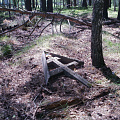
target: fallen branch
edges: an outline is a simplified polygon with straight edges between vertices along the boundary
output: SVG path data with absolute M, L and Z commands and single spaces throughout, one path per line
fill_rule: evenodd
M 93 93 L 91 96 L 91 92 L 89 97 L 89 95 L 86 97 L 85 98 L 81 97 L 74 98 L 64 99 L 59 99 L 49 103 L 46 103 L 40 106 L 38 106 L 36 112 L 35 110 L 35 115 L 38 119 L 40 116 L 43 116 L 43 119 L 47 114 L 47 116 L 52 113 L 54 112 L 52 111 L 56 111 L 60 109 L 64 108 L 68 106 L 72 106 L 72 107 L 76 105 L 81 105 L 85 104 L 83 105 L 87 104 L 87 102 L 93 101 L 100 98 L 101 97 L 108 95 L 110 93 L 111 89 L 106 87 L 107 88 L 103 87 L 100 87 L 98 91 L 96 92 L 98 93 Z
M 41 35 L 46 28 L 51 24 L 53 23 L 54 19 L 53 17 L 52 21 L 43 28 L 39 36 L 41 36 Z
M 29 36 L 31 36 L 35 29 L 38 25 L 41 20 L 43 19 L 41 17 L 35 25 Z
M 4 8 L 0 7 L 0 11 L 8 11 L 17 12 L 23 14 L 33 15 L 36 16 L 40 16 L 44 18 L 51 18 L 62 19 L 66 19 L 64 20 L 70 19 L 68 20 L 77 24 L 85 25 L 90 27 L 93 26 L 89 23 L 86 23 L 82 21 L 72 17 L 57 13 L 45 12 L 47 13 L 41 12 L 37 12 L 25 11 L 16 9 L 12 9 Z
M 11 32 L 23 26 L 29 22 L 29 21 L 28 19 L 24 24 L 17 26 L 11 29 L 4 32 L 0 33 L 0 36 L 9 32 Z M 31 21 L 34 17 L 34 16 L 35 15 L 30 16 L 29 20 L 30 18 Z
M 117 23 L 120 23 L 120 20 L 115 19 L 111 19 L 111 17 L 109 20 L 105 21 L 103 21 L 103 25 L 109 25 Z
M 65 99 L 52 102 L 46 105 L 41 106 L 42 110 L 44 109 L 47 110 L 51 110 L 56 108 L 57 109 L 63 108 L 64 107 L 78 104 L 83 103 L 82 99 L 80 98 L 72 98 L 74 99 L 71 98 L 69 99 L 65 100 L 67 99 Z

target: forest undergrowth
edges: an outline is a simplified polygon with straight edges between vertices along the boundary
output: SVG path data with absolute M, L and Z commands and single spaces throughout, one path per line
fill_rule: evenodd
M 33 36 L 27 37 L 31 31 L 31 26 L 24 28 L 18 29 L 5 35 L 0 37 L 0 45 L 1 49 L 0 56 L 0 119 L 9 120 L 33 120 L 37 119 L 42 120 L 61 120 L 59 119 L 68 120 L 83 120 L 81 119 L 89 120 L 105 120 L 103 119 L 112 120 L 119 120 L 120 118 L 119 111 L 120 113 L 120 88 L 119 83 L 115 83 L 105 77 L 100 70 L 92 66 L 91 57 L 91 29 L 88 27 L 82 25 L 74 29 L 74 26 L 72 26 L 73 31 L 76 30 L 81 30 L 78 33 L 69 35 L 70 34 L 60 34 L 59 29 L 59 25 L 55 26 L 58 30 L 57 33 L 54 29 L 54 34 L 51 34 L 52 32 L 51 26 L 48 26 L 44 31 L 40 37 L 38 37 L 42 28 L 38 25 L 34 32 Z M 94 87 L 88 88 L 76 80 L 69 78 L 64 75 L 52 77 L 49 81 L 49 85 L 47 86 L 44 85 L 44 75 L 43 71 L 41 57 L 44 50 L 49 52 L 79 60 L 84 62 L 84 67 L 82 68 L 74 69 L 74 71 L 94 85 L 92 86 Z M 103 50 L 105 62 L 111 69 L 113 73 L 120 77 L 120 35 L 119 30 L 120 22 L 115 24 L 107 25 L 103 25 Z M 69 28 L 68 24 L 64 23 L 62 28 L 64 32 L 69 33 Z M 43 21 L 43 27 L 50 21 Z M 83 19 L 87 20 L 87 18 Z M 90 18 L 88 18 L 89 22 Z

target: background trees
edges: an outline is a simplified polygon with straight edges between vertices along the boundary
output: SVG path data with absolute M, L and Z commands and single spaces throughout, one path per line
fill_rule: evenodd
M 46 0 L 42 0 L 40 1 L 41 3 L 41 11 L 46 12 Z
M 82 7 L 88 8 L 87 7 L 87 1 L 85 0 L 83 0 Z
M 66 8 L 70 8 L 71 6 L 74 7 L 74 6 L 87 8 L 88 4 L 89 6 L 93 5 L 94 0 L 0 0 L 0 4 L 6 7 L 10 8 L 12 7 L 20 9 L 19 8 L 25 9 L 23 8 L 25 8 L 30 11 L 35 9 L 35 10 L 37 9 L 38 11 L 38 9 L 44 12 L 49 11 L 47 12 L 51 12 L 54 10 L 52 9 L 61 8 L 59 9 Z M 117 0 L 104 0 L 103 18 L 108 19 L 108 8 L 111 7 L 111 3 L 114 7 L 115 12 L 116 11 L 116 7 L 120 6 L 119 5 L 119 1 Z M 119 20 L 119 17 L 118 18 Z
M 120 0 L 119 1 L 119 6 L 117 19 L 120 20 Z
M 25 0 L 25 7 L 28 11 L 32 11 L 31 2 L 31 0 Z
M 103 6 L 103 18 L 108 19 L 108 12 L 109 4 L 109 0 L 102 0 L 104 1 Z
M 67 0 L 67 8 L 70 8 L 70 0 Z
M 53 1 L 51 0 L 47 0 L 47 12 L 53 12 Z

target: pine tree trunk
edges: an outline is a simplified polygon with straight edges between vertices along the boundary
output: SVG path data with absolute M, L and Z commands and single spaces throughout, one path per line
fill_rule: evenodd
M 119 1 L 119 7 L 117 19 L 120 20 L 120 0 Z
M 74 0 L 74 6 L 76 6 L 76 0 Z
M 109 0 L 109 7 L 111 7 L 111 0 Z
M 41 10 L 42 12 L 46 12 L 46 0 L 41 0 Z
M 91 0 L 89 0 L 89 6 L 91 6 Z
M 114 10 L 115 12 L 116 10 L 116 0 L 113 0 Z
M 13 0 L 13 5 L 16 9 L 16 0 Z
M 103 55 L 102 46 L 102 23 L 103 7 L 103 0 L 95 0 L 93 9 L 93 13 L 92 28 L 91 43 L 91 51 L 92 65 L 96 67 L 96 68 L 100 68 L 104 66 L 105 66 Z
M 87 8 L 87 1 L 85 0 L 83 0 L 82 7 Z
M 64 0 L 63 0 L 63 8 L 65 5 L 64 1 L 65 2 Z
M 35 8 L 35 2 L 36 1 L 32 0 L 32 7 Z
M 108 12 L 109 4 L 109 0 L 104 0 L 104 1 L 103 14 L 103 18 L 108 19 Z
M 28 11 L 32 11 L 31 2 L 31 0 L 25 0 L 25 7 Z
M 67 7 L 69 10 L 70 6 L 70 0 L 67 0 Z
M 53 12 L 53 4 L 52 0 L 47 0 L 47 12 Z

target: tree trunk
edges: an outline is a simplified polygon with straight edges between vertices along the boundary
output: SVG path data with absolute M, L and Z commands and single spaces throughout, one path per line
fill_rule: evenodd
M 67 0 L 67 7 L 69 10 L 70 6 L 70 0 Z
M 87 1 L 85 0 L 83 0 L 82 7 L 87 8 Z
M 46 12 L 46 0 L 41 0 L 41 10 L 42 12 Z
M 13 0 L 13 5 L 16 9 L 16 0 Z
M 17 6 L 19 10 L 19 1 L 20 0 L 17 1 L 18 5 L 18 6 Z M 31 7 L 31 9 L 32 9 L 32 8 Z
M 116 10 L 116 0 L 113 0 L 114 10 L 115 12 Z
M 91 51 L 92 65 L 96 67 L 96 68 L 100 68 L 104 66 L 105 66 L 103 55 L 102 46 L 102 23 L 103 7 L 103 0 L 95 0 L 93 10 L 93 15 L 92 24 L 92 28 L 91 43 Z
M 64 0 L 63 0 L 63 8 L 65 5 L 64 1 L 65 2 Z
M 32 11 L 31 2 L 31 0 L 25 0 L 25 6 L 26 10 L 31 11 Z
M 111 7 L 111 0 L 109 0 L 109 7 Z
M 104 0 L 103 11 L 103 18 L 108 19 L 108 12 L 109 4 L 109 0 Z
M 36 1 L 32 0 L 32 7 L 35 8 L 35 2 Z
M 89 6 L 91 6 L 91 0 L 89 0 Z
M 11 7 L 11 1 L 10 0 L 8 2 L 9 6 L 9 10 Z M 11 13 L 9 11 L 9 16 L 11 19 Z
M 38 5 L 38 4 L 37 0 L 36 1 L 36 10 Z
M 52 0 L 47 0 L 47 12 L 53 12 L 53 4 Z
M 119 1 L 119 7 L 117 19 L 120 20 L 120 0 Z
M 74 0 L 74 6 L 76 6 L 76 0 Z

